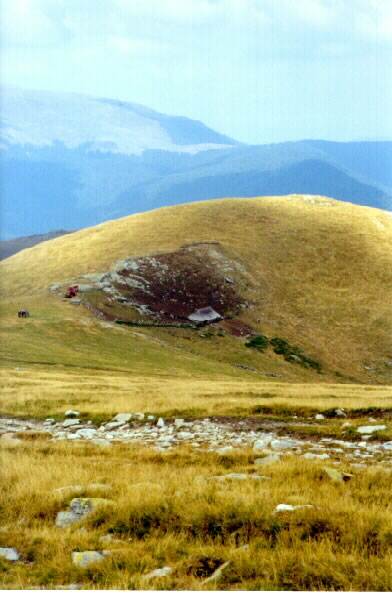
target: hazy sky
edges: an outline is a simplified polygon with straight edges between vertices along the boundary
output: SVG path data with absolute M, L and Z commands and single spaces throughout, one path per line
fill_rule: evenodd
M 392 0 L 0 0 L 2 51 L 1 82 L 27 88 L 75 92 L 115 98 L 143 104 L 162 112 L 199 119 L 216 130 L 248 143 L 262 143 L 309 138 L 340 140 L 392 138 Z

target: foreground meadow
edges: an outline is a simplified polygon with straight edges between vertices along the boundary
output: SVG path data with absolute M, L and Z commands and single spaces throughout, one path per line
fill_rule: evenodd
M 121 412 L 142 412 L 166 419 L 229 416 L 237 420 L 257 418 L 267 431 L 272 419 L 279 434 L 296 435 L 317 443 L 324 435 L 361 441 L 356 428 L 371 421 L 386 424 L 386 430 L 371 435 L 371 442 L 392 441 L 392 388 L 385 386 L 306 384 L 222 379 L 208 380 L 164 376 L 146 377 L 124 372 L 23 364 L 17 367 L 8 365 L 1 369 L 2 390 L 1 415 L 36 420 L 37 429 L 0 437 L 0 547 L 16 548 L 21 560 L 12 562 L 0 558 L 0 580 L 2 589 L 68 586 L 90 589 L 375 590 L 392 590 L 392 517 L 391 492 L 392 466 L 388 456 L 376 455 L 365 463 L 330 450 L 329 460 L 305 459 L 300 453 L 287 451 L 278 463 L 261 465 L 254 461 L 265 453 L 252 447 L 234 448 L 224 454 L 182 443 L 166 451 L 147 444 L 115 442 L 103 447 L 88 441 L 54 441 L 39 429 L 44 418 L 53 417 L 60 425 L 68 408 L 78 409 L 84 421 L 97 426 Z M 113 503 L 99 506 L 83 520 L 62 528 L 56 526 L 57 513 L 67 511 L 73 498 L 103 498 Z M 103 561 L 82 568 L 73 563 L 72 552 L 98 551 Z M 334 482 L 323 469 L 327 466 L 351 474 L 347 481 Z M 346 418 L 328 417 L 328 409 L 345 408 Z M 276 512 L 279 503 L 305 507 Z M 149 576 L 152 571 L 168 567 L 167 575 Z M 315 421 L 315 412 L 325 412 L 325 421 Z M 240 479 L 223 477 L 235 473 L 246 475 Z M 216 579 L 209 579 L 223 565 Z M 348 418 L 351 429 L 343 427 Z
M 0 547 L 16 547 L 22 558 L 17 562 L 0 561 L 0 580 L 4 589 L 77 585 L 81 588 L 131 589 L 330 590 L 390 590 L 392 586 L 392 532 L 391 471 L 386 468 L 354 469 L 343 464 L 339 468 L 354 474 L 349 481 L 333 482 L 323 471 L 323 464 L 291 456 L 276 465 L 260 467 L 254 464 L 255 453 L 249 449 L 221 455 L 194 450 L 186 446 L 164 453 L 141 447 L 119 445 L 106 449 L 88 444 L 27 441 L 5 445 L 1 448 L 0 523 Z M 57 512 L 66 510 L 76 492 L 71 489 L 55 490 L 77 485 L 79 497 L 98 497 L 96 486 L 91 484 L 105 484 L 99 496 L 114 502 L 96 510 L 82 521 L 61 529 L 54 526 Z M 110 551 L 102 562 L 83 568 L 73 565 L 72 552 L 85 550 Z M 266 476 L 270 479 L 216 480 L 208 478 L 231 473 Z M 312 505 L 291 511 L 275 512 L 277 504 Z M 147 577 L 150 571 L 170 566 L 170 573 L 163 577 Z M 227 562 L 219 578 L 207 581 L 217 568 Z

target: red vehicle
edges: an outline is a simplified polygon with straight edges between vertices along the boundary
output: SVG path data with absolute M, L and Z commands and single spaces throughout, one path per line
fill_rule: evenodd
M 66 292 L 65 298 L 72 298 L 76 296 L 79 291 L 78 285 L 74 285 L 76 286 L 72 286 L 68 287 L 67 294 Z

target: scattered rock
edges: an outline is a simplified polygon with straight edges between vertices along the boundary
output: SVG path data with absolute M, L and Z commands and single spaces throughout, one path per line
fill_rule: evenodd
M 264 438 L 255 441 L 253 447 L 256 450 L 267 448 L 269 444 L 270 444 L 272 440 L 272 436 L 268 436 L 266 435 L 262 437 Z
M 327 467 L 323 467 L 324 472 L 333 480 L 337 482 L 347 481 L 351 479 L 353 476 L 352 474 L 346 473 L 333 468 Z
M 279 504 L 275 509 L 274 512 L 290 511 L 294 511 L 298 509 L 307 508 L 313 508 L 314 506 L 310 504 L 302 505 Z
M 176 419 L 175 419 L 174 423 L 176 425 L 174 426 L 178 428 L 185 424 L 185 420 L 180 418 Z
M 13 548 L 0 548 L 0 557 L 1 557 L 9 561 L 17 561 L 21 558 L 20 557 L 19 553 Z
M 63 422 L 63 427 L 65 427 L 65 428 L 80 424 L 80 420 L 78 419 L 68 419 Z
M 280 450 L 296 448 L 303 443 L 301 443 L 296 442 L 287 440 L 272 440 L 270 444 L 271 448 L 275 450 Z
M 125 421 L 114 421 L 107 423 L 104 427 L 104 431 L 111 431 L 116 429 L 120 427 L 126 423 Z
M 170 575 L 173 570 L 173 568 L 169 566 L 167 566 L 162 568 L 156 569 L 143 576 L 143 579 L 151 579 L 157 577 L 165 577 L 169 575 Z
M 70 409 L 65 412 L 65 417 L 70 418 L 75 418 L 80 416 L 80 412 L 75 410 Z
M 372 433 L 379 431 L 384 430 L 388 427 L 384 425 L 379 425 L 377 426 L 361 426 L 357 428 L 357 432 L 361 433 L 362 434 L 374 434 Z
M 316 454 L 309 452 L 302 455 L 303 458 L 308 459 L 322 460 L 330 458 L 330 455 L 326 453 L 322 454 Z
M 113 502 L 104 498 L 73 498 L 70 504 L 70 510 L 58 512 L 55 523 L 57 527 L 62 528 L 69 526 L 74 523 L 82 520 L 94 511 L 99 507 L 113 505 Z
M 239 473 L 231 473 L 226 475 L 214 476 L 208 477 L 207 480 L 216 480 L 220 481 L 233 480 L 266 480 L 270 479 L 270 477 L 251 474 Z
M 84 516 L 88 515 L 94 511 L 99 507 L 106 506 L 114 506 L 113 502 L 104 498 L 72 498 L 70 505 L 71 510 L 76 514 Z
M 112 421 L 115 422 L 119 422 L 124 423 L 129 422 L 133 415 L 130 413 L 118 413 L 113 419 Z
M 105 558 L 104 553 L 97 551 L 84 551 L 80 552 L 72 552 L 72 561 L 76 567 L 87 567 L 92 564 L 102 562 Z
M 61 511 L 57 513 L 55 524 L 57 528 L 63 528 L 69 526 L 74 523 L 80 521 L 83 517 L 79 514 L 77 514 L 71 511 Z
M 222 574 L 223 572 L 231 563 L 232 562 L 228 561 L 224 563 L 221 566 L 215 570 L 212 575 L 203 581 L 202 584 L 203 586 L 207 584 L 208 583 L 216 581 Z

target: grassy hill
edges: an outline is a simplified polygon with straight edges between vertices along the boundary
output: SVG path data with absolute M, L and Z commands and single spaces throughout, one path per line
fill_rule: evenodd
M 328 198 L 295 195 L 284 197 L 216 200 L 165 208 L 112 221 L 46 242 L 21 252 L 0 263 L 2 320 L 3 328 L 2 357 L 14 360 L 71 364 L 86 367 L 123 368 L 143 374 L 167 372 L 169 367 L 186 376 L 246 377 L 253 381 L 272 372 L 285 379 L 303 382 L 354 380 L 373 384 L 390 382 L 392 351 L 392 274 L 392 217 L 383 211 L 336 201 Z M 224 322 L 199 331 L 169 327 L 122 327 L 96 320 L 86 308 L 73 306 L 61 298 L 63 287 L 51 292 L 49 288 L 57 283 L 86 283 L 85 274 L 105 274 L 121 259 L 178 253 L 185 244 L 196 253 L 201 274 L 214 258 L 219 272 L 219 258 L 231 266 L 236 291 L 249 305 L 236 313 L 235 319 L 257 334 L 261 333 L 269 339 L 278 338 L 321 365 L 321 375 L 312 368 L 288 361 L 271 346 L 263 352 L 243 346 L 249 339 L 237 334 Z M 18 307 L 30 307 L 31 317 L 25 322 L 17 319 Z

